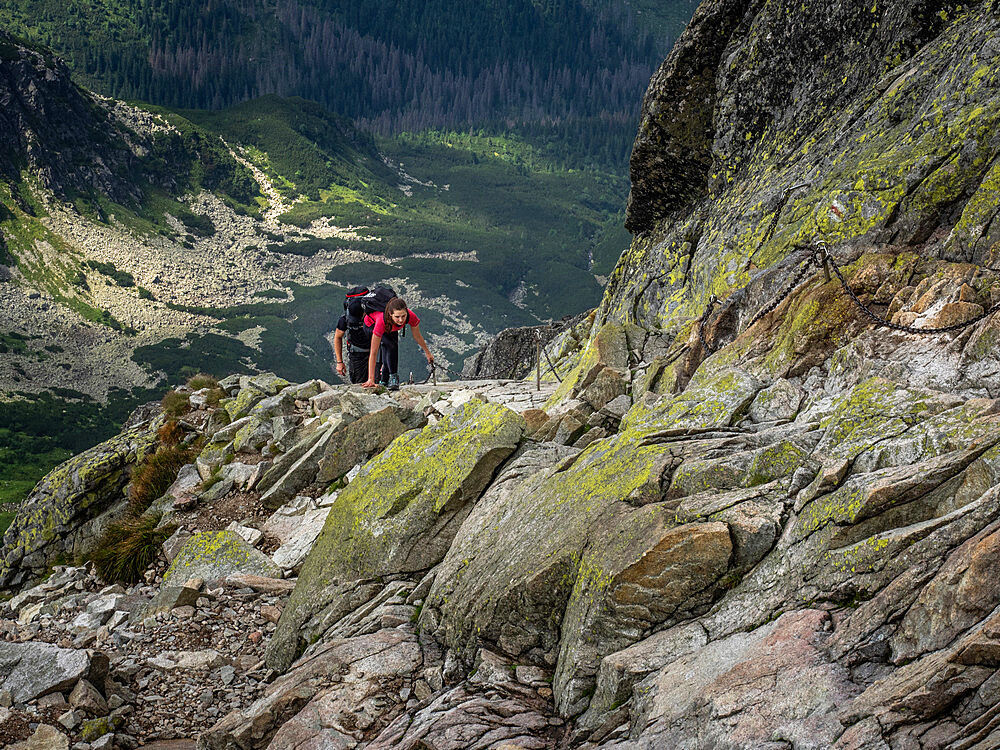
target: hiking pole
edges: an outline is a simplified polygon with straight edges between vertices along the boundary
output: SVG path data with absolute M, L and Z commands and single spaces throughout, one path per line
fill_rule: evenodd
M 536 392 L 540 392 L 541 376 L 540 371 L 541 349 L 541 333 L 536 330 Z
M 433 384 L 436 388 L 437 385 L 436 374 L 436 368 L 433 362 L 430 365 L 432 378 L 433 380 Z

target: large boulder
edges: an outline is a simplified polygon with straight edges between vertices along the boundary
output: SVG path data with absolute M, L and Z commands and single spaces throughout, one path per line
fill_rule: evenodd
M 399 419 L 392 408 L 386 407 L 378 411 L 364 414 L 341 430 L 334 439 L 327 443 L 324 457 L 319 461 L 317 479 L 320 483 L 328 483 L 343 476 L 355 466 L 364 462 L 385 449 L 396 438 L 408 429 Z
M 830 748 L 844 730 L 834 710 L 858 693 L 846 667 L 824 660 L 822 651 L 829 637 L 829 613 L 807 609 L 782 615 L 777 621 L 750 633 L 735 634 L 680 657 L 642 683 L 642 699 L 634 709 L 643 722 L 644 731 L 640 740 L 610 746 L 649 749 L 668 747 L 768 747 L 776 733 L 797 748 Z M 730 721 L 719 722 L 717 716 L 730 716 Z
M 90 676 L 94 667 L 95 653 L 83 650 L 61 648 L 51 644 L 36 642 L 20 643 L 0 642 L 0 690 L 9 692 L 14 703 L 22 703 L 53 692 L 68 691 L 81 679 Z M 98 659 L 103 659 L 105 671 L 107 667 L 107 658 L 99 654 Z
M 377 458 L 369 462 L 334 502 L 324 529 L 302 569 L 295 592 L 284 612 L 268 653 L 269 662 L 281 669 L 287 668 L 295 654 L 302 624 L 325 604 L 323 590 L 341 581 L 358 581 L 391 574 L 410 573 L 428 569 L 444 558 L 454 535 L 498 467 L 518 446 L 526 429 L 523 418 L 506 408 L 473 400 L 465 404 L 459 412 L 421 430 L 402 434 Z
M 280 578 L 282 573 L 281 568 L 265 555 L 251 546 L 234 531 L 199 532 L 187 540 L 164 575 L 162 587 L 181 586 L 188 580 L 199 579 L 206 581 L 218 581 L 232 575 L 243 574 Z
M 114 509 L 123 510 L 125 503 L 123 490 L 129 479 L 132 467 L 156 447 L 156 425 L 147 423 L 128 430 L 62 463 L 43 478 L 19 507 L 16 516 L 4 535 L 0 556 L 0 591 L 9 590 L 40 578 L 57 558 L 84 554 L 93 542 L 96 528 L 101 524 L 100 516 Z
M 776 536 L 774 513 L 767 498 L 784 496 L 802 462 L 800 452 L 789 450 L 798 460 L 762 457 L 762 440 L 734 435 L 730 428 L 763 385 L 743 371 L 727 368 L 697 379 L 685 393 L 650 404 L 639 403 L 623 418 L 621 433 L 595 442 L 582 451 L 545 444 L 521 454 L 494 483 L 464 523 L 441 566 L 421 614 L 421 624 L 468 663 L 480 647 L 498 650 L 517 660 L 556 668 L 554 687 L 557 707 L 566 716 L 585 710 L 602 659 L 666 623 L 704 608 L 724 591 L 723 578 L 733 567 L 753 565 L 768 551 Z M 725 500 L 672 487 L 671 478 L 679 468 L 707 455 L 719 458 L 739 454 L 748 468 L 732 475 L 736 491 Z M 678 499 L 690 494 L 684 513 L 678 512 Z

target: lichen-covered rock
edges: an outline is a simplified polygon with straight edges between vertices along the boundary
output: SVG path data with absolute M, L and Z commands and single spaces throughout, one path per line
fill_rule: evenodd
M 255 405 L 270 395 L 266 391 L 248 383 L 245 385 L 241 385 L 239 392 L 235 398 L 225 402 L 224 407 L 232 421 L 237 421 L 248 415 Z
M 635 633 L 647 631 L 684 610 L 690 611 L 708 601 L 698 596 L 711 596 L 712 585 L 729 569 L 733 546 L 728 525 L 720 522 L 686 524 L 675 528 L 671 511 L 661 505 L 651 513 L 643 509 L 627 511 L 617 518 L 607 520 L 608 530 L 614 529 L 613 536 L 604 543 L 591 543 L 583 555 L 562 623 L 559 660 L 553 685 L 557 698 L 556 708 L 564 715 L 576 715 L 586 708 L 594 689 L 596 673 L 603 657 L 635 641 Z
M 430 568 L 445 556 L 452 538 L 500 464 L 518 447 L 525 430 L 524 420 L 509 409 L 475 400 L 467 402 L 459 412 L 419 431 L 405 432 L 374 460 L 369 462 L 333 503 L 326 526 L 303 567 L 294 593 L 284 612 L 268 653 L 270 663 L 287 667 L 300 640 L 299 626 L 322 605 L 323 589 L 340 581 L 363 580 L 392 573 L 421 571 Z
M 581 394 L 592 385 L 604 369 L 610 369 L 621 376 L 628 371 L 630 359 L 630 350 L 624 327 L 610 322 L 599 330 L 584 351 L 577 365 L 563 380 L 546 405 L 547 410 L 569 396 Z M 615 388 L 611 385 L 601 391 Z
M 274 396 L 284 389 L 292 385 L 286 380 L 270 372 L 260 374 L 251 376 L 240 376 L 239 383 L 241 389 L 249 387 L 257 389 L 261 391 L 267 396 Z
M 128 430 L 62 463 L 43 478 L 18 508 L 17 515 L 5 533 L 0 551 L 0 591 L 38 579 L 56 558 L 84 553 L 95 541 L 87 526 L 114 507 L 123 508 L 125 499 L 122 491 L 128 481 L 132 467 L 156 446 L 156 428 L 146 424 Z
M 784 379 L 779 379 L 770 386 L 760 391 L 755 398 L 749 409 L 749 416 L 755 423 L 794 419 L 803 401 L 805 394 L 801 387 L 793 385 Z
M 328 483 L 341 477 L 357 465 L 363 463 L 386 448 L 392 441 L 408 429 L 397 417 L 393 408 L 385 407 L 378 411 L 366 413 L 339 431 L 334 438 L 326 444 L 325 453 L 318 465 L 317 482 Z
M 248 421 L 235 435 L 233 439 L 233 448 L 237 453 L 248 452 L 259 452 L 273 436 L 270 420 L 251 415 Z
M 199 578 L 205 581 L 217 581 L 236 574 L 246 574 L 280 578 L 283 571 L 266 556 L 246 543 L 239 535 L 231 531 L 215 531 L 197 533 L 186 541 L 164 575 L 163 587 L 180 586 L 190 579 Z

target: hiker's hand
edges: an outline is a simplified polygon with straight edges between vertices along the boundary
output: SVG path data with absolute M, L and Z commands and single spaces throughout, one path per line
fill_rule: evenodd
M 336 371 L 339 376 L 344 376 L 346 373 L 346 365 L 342 362 L 336 363 Z
M 373 388 L 377 387 L 377 383 L 373 380 L 369 379 L 369 380 L 364 383 L 363 382 L 363 387 L 366 388 Z
M 434 363 L 434 359 L 433 354 L 428 351 L 425 355 L 429 364 L 433 364 Z

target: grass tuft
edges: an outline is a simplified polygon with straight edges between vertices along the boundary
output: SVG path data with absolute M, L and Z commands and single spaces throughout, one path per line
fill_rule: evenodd
M 176 526 L 172 524 L 157 530 L 160 517 L 155 515 L 145 515 L 138 518 L 128 518 L 112 523 L 101 538 L 91 556 L 100 578 L 109 583 L 134 583 L 140 581 L 145 570 L 154 562 L 163 542 L 175 532 Z
M 161 403 L 164 413 L 169 416 L 178 417 L 183 415 L 190 410 L 189 395 L 181 393 L 171 390 L 163 398 Z
M 162 447 L 143 461 L 134 471 L 132 475 L 129 509 L 133 516 L 137 516 L 145 511 L 156 500 L 161 497 L 176 479 L 180 468 L 194 459 L 193 451 L 175 445 Z
M 187 380 L 186 384 L 193 392 L 205 388 L 210 388 L 215 389 L 219 387 L 218 380 L 210 374 L 202 373 L 198 373 Z
M 186 432 L 175 419 L 169 419 L 158 430 L 157 435 L 159 443 L 164 446 L 176 446 L 182 441 L 186 434 Z

